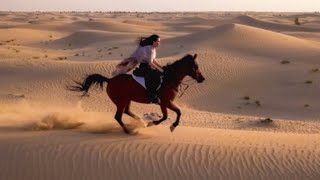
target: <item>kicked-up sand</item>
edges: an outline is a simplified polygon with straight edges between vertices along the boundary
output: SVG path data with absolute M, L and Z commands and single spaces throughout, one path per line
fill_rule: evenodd
M 162 13 L 43 12 L 0 12 L 0 180 L 8 180 L 37 179 L 41 180 L 154 179 L 274 179 L 320 179 L 320 13 L 244 13 L 240 12 Z M 87 74 L 98 73 L 109 78 L 118 62 L 128 56 L 135 50 L 138 37 L 150 35 L 155 33 L 161 36 L 161 45 L 157 52 L 158 59 L 162 65 L 178 60 L 186 54 L 198 54 L 197 61 L 206 80 L 200 84 L 195 83 L 190 77 L 185 78 L 185 83 L 190 85 L 181 98 L 176 98 L 175 103 L 182 111 L 180 125 L 171 133 L 168 127 L 174 122 L 176 115 L 169 111 L 169 119 L 158 126 L 144 127 L 150 121 L 161 117 L 160 107 L 149 104 L 132 103 L 132 111 L 141 117 L 141 121 L 123 115 L 125 124 L 136 133 L 132 135 L 124 134 L 121 128 L 114 119 L 115 106 L 107 96 L 105 89 L 95 88 L 90 90 L 89 95 L 81 98 L 81 94 L 67 90 L 66 86 L 73 85 L 74 81 L 81 81 Z M 297 16 L 302 25 L 297 25 L 293 22 Z

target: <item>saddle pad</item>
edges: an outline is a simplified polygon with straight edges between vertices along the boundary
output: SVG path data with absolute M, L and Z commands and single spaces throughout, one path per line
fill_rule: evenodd
M 136 75 L 132 74 L 133 79 L 146 89 L 145 82 L 145 81 L 144 77 L 138 76 L 134 76 Z M 160 83 L 156 90 L 159 90 L 162 84 L 163 80 L 163 76 L 160 76 Z
M 144 77 L 136 76 L 133 74 L 132 75 L 133 79 L 146 89 L 145 82 L 145 81 Z

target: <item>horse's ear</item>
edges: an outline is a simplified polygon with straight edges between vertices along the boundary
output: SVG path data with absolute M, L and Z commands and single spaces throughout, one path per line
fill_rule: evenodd
M 194 57 L 192 58 L 196 59 L 197 58 L 197 54 L 194 54 Z

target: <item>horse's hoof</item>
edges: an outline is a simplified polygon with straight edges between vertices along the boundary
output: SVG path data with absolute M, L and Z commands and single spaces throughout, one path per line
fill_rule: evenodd
M 129 134 L 132 132 L 127 129 L 127 128 L 123 128 L 124 133 Z
M 173 132 L 174 131 L 176 127 L 174 126 L 170 126 L 170 131 Z
M 125 130 L 125 132 L 124 130 L 125 134 L 130 135 L 134 135 L 138 134 L 138 131 L 130 130 Z
M 149 122 L 148 121 L 147 127 L 150 127 L 156 125 L 153 121 Z
M 134 131 L 130 131 L 129 135 L 137 135 L 138 133 L 138 131 L 136 130 Z

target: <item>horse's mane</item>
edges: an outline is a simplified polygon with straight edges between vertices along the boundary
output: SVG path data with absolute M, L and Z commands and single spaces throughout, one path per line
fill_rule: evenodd
M 169 69 L 174 68 L 185 61 L 193 58 L 193 56 L 189 54 L 186 55 L 180 59 L 176 61 L 173 63 L 169 63 L 165 66 L 163 68 L 165 72 L 168 68 Z
M 194 58 L 193 57 L 193 56 L 189 54 L 186 55 L 180 59 L 172 63 L 168 63 L 167 65 L 163 67 L 164 71 L 164 82 L 167 83 L 171 84 L 175 83 L 177 74 L 176 75 L 176 70 L 181 64 L 186 62 L 187 61 Z

